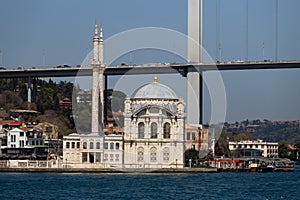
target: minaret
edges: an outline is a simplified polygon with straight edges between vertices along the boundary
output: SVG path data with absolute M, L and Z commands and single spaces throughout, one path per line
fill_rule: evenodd
M 95 26 L 95 28 L 93 42 L 94 46 L 93 53 L 92 63 L 91 63 L 93 68 L 92 83 L 92 111 L 91 128 L 91 132 L 94 133 L 99 133 L 99 70 L 100 66 L 99 57 L 99 45 L 98 26 L 96 21 Z
M 98 47 L 99 53 L 99 62 L 100 66 L 99 71 L 99 88 L 100 98 L 99 107 L 100 119 L 99 121 L 102 126 L 103 126 L 104 122 L 104 74 L 103 76 L 105 68 L 104 59 L 104 44 L 103 40 L 102 23 L 100 26 L 100 35 Z

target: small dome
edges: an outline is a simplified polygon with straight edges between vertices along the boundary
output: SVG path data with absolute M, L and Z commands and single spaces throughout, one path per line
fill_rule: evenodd
M 158 81 L 157 77 L 155 77 L 153 83 L 149 84 L 147 84 L 139 88 L 133 93 L 132 97 L 136 99 L 178 99 L 178 98 L 174 91 L 168 87 L 162 84 L 158 83 Z

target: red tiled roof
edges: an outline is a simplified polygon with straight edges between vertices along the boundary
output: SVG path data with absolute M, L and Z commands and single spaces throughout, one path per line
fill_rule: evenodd
M 17 122 L 13 121 L 8 123 L 10 124 L 8 125 L 13 126 L 21 126 L 23 124 L 21 122 Z

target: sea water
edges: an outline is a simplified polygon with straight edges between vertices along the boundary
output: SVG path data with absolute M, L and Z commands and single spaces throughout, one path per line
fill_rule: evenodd
M 66 200 L 81 199 L 171 199 L 258 199 L 266 200 L 280 199 L 300 199 L 300 167 L 297 166 L 294 172 L 279 172 L 257 173 L 246 172 L 242 173 L 213 173 L 191 174 L 81 174 L 77 173 L 73 174 L 49 173 L 0 173 L 0 199 L 64 199 Z

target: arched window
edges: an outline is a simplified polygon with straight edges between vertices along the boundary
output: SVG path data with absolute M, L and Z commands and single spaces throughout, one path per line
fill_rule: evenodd
M 87 149 L 87 142 L 83 142 L 83 149 Z
M 113 151 L 114 147 L 114 143 L 110 143 L 110 149 L 112 149 Z
M 151 138 L 157 138 L 157 123 L 153 122 L 151 125 Z
M 154 147 L 153 146 L 150 150 L 150 162 L 156 162 L 156 148 Z
M 93 146 L 93 142 L 90 142 L 90 149 L 91 149 L 95 148 Z
M 143 162 L 144 158 L 144 151 L 143 147 L 139 147 L 137 153 L 138 153 L 137 158 L 138 162 Z
M 169 123 L 165 123 L 163 127 L 163 138 L 165 139 L 169 139 L 170 137 L 170 130 L 171 132 L 170 128 L 171 128 Z
M 140 122 L 138 125 L 138 137 L 139 139 L 143 139 L 144 138 L 145 126 L 143 122 Z
M 169 148 L 167 147 L 166 146 L 163 150 L 163 161 L 165 162 L 169 162 Z
M 96 145 L 96 149 L 100 149 L 100 142 L 97 142 Z
M 116 143 L 116 150 L 119 150 L 119 143 Z
M 70 148 L 70 142 L 66 142 L 66 148 Z

